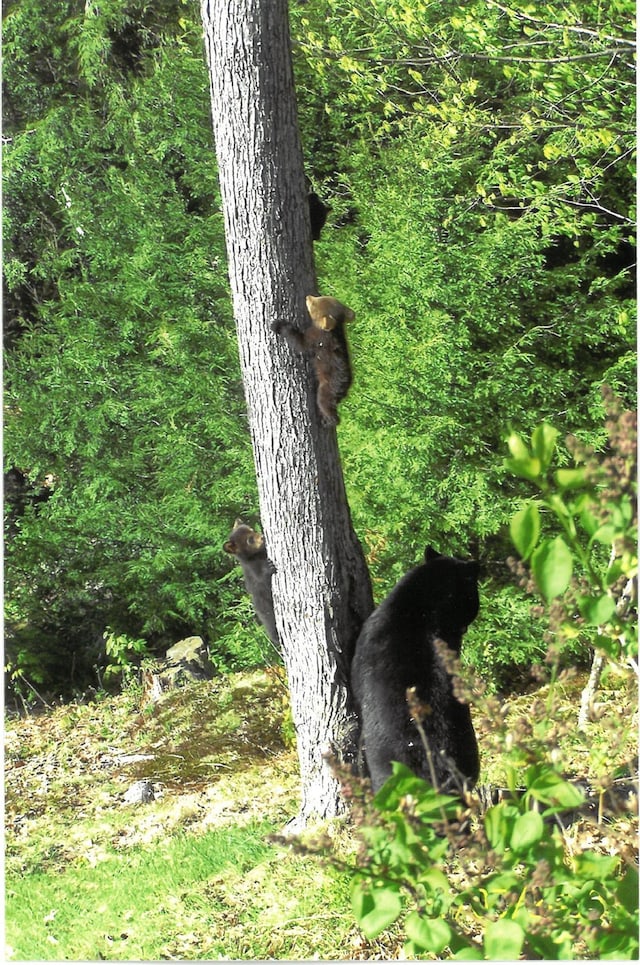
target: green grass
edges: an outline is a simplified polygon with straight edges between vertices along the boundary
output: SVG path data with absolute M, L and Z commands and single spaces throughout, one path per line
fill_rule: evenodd
M 361 941 L 350 909 L 348 876 L 321 865 L 316 858 L 293 853 L 267 841 L 268 833 L 280 831 L 297 810 L 299 777 L 296 753 L 281 738 L 288 708 L 277 676 L 258 674 L 232 675 L 170 693 L 154 706 L 133 691 L 86 705 L 68 705 L 38 716 L 6 720 L 6 766 L 5 907 L 7 958 L 18 960 L 298 959 L 350 957 Z M 138 778 L 149 777 L 161 793 L 154 801 L 138 806 L 122 805 L 123 792 Z M 153 759 L 118 764 L 120 755 L 151 755 Z
M 309 960 L 397 959 L 404 939 L 399 928 L 370 941 L 359 932 L 350 906 L 350 875 L 311 856 L 270 843 L 267 835 L 280 832 L 298 808 L 299 779 L 297 755 L 282 737 L 288 709 L 278 677 L 268 673 L 228 676 L 171 693 L 154 706 L 134 691 L 84 705 L 67 705 L 38 716 L 7 719 L 5 734 L 5 861 L 7 958 L 18 960 L 269 960 Z M 584 676 L 566 677 L 552 689 L 546 684 L 531 694 L 514 696 L 504 708 L 504 725 L 514 739 L 525 730 L 529 740 L 553 749 L 567 774 L 589 778 L 597 788 L 599 775 L 620 768 L 634 757 L 637 738 L 634 716 L 637 699 L 634 683 L 609 671 L 597 696 L 604 715 L 582 735 L 574 727 Z M 475 708 L 475 722 L 482 751 L 483 780 L 504 786 L 502 712 Z M 351 863 L 357 842 L 350 827 L 336 823 L 312 832 L 333 837 L 339 857 Z M 124 791 L 141 776 L 153 781 L 159 795 L 140 807 L 123 804 Z M 585 834 L 608 854 L 614 827 L 577 824 L 570 834 Z
M 6 938 L 15 958 L 20 960 L 93 959 L 156 959 L 167 955 L 180 932 L 191 924 L 193 902 L 208 883 L 217 879 L 232 880 L 264 859 L 270 849 L 263 836 L 273 828 L 255 823 L 243 828 L 226 828 L 197 836 L 181 835 L 146 848 L 132 848 L 125 854 L 112 851 L 93 867 L 81 856 L 65 870 L 56 874 L 44 873 L 9 878 L 6 882 Z M 215 915 L 215 905 L 211 905 L 207 917 Z
M 253 823 L 243 828 L 231 827 L 196 836 L 184 833 L 149 848 L 131 848 L 126 854 L 111 852 L 93 867 L 81 858 L 62 872 L 12 876 L 6 883 L 6 937 L 9 956 L 15 960 L 155 960 L 168 958 L 219 959 L 309 958 L 320 952 L 323 957 L 337 957 L 356 933 L 348 899 L 348 879 L 334 870 L 321 867 L 315 859 L 284 853 L 265 840 L 265 835 L 274 828 L 264 823 Z

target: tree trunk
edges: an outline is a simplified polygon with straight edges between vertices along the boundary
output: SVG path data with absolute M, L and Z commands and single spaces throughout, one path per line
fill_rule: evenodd
M 592 713 L 596 693 L 605 663 L 605 654 L 601 651 L 595 649 L 592 659 L 592 664 L 588 681 L 582 692 L 578 720 L 578 730 L 584 733 L 587 729 L 589 720 Z
M 373 607 L 369 575 L 360 544 L 353 531 L 344 487 L 335 430 L 322 427 L 316 407 L 314 378 L 308 363 L 272 333 L 270 326 L 278 318 L 292 320 L 303 330 L 309 323 L 304 298 L 317 292 L 307 200 L 295 102 L 286 0 L 203 0 L 202 13 L 210 75 L 213 124 L 224 212 L 230 277 L 245 393 L 256 469 L 262 525 L 269 555 L 276 567 L 273 585 L 275 615 L 288 676 L 301 771 L 302 801 L 296 826 L 303 826 L 311 816 L 330 817 L 343 811 L 338 786 L 322 758 L 323 751 L 332 749 L 344 760 L 353 760 L 358 736 L 348 688 L 348 669 L 357 633 Z
M 584 733 L 588 728 L 588 723 L 592 719 L 595 708 L 595 698 L 605 664 L 606 654 L 602 651 L 595 648 L 592 659 L 592 664 L 588 681 L 582 693 L 578 721 L 578 729 Z M 616 603 L 616 613 L 619 618 L 627 618 L 632 605 L 637 601 L 637 577 L 632 577 L 627 582 L 621 594 Z M 609 564 L 610 567 L 616 559 L 616 551 L 614 546 L 611 552 Z M 599 627 L 597 632 L 601 632 Z M 637 672 L 637 667 L 633 669 Z

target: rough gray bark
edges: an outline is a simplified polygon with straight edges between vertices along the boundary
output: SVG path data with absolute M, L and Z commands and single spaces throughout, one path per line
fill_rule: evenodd
M 578 720 L 578 731 L 585 732 L 593 710 L 595 697 L 599 684 L 605 662 L 605 654 L 601 651 L 595 650 L 593 655 L 590 673 L 588 681 L 582 692 Z
M 331 817 L 343 811 L 338 786 L 321 757 L 324 750 L 333 749 L 345 760 L 353 759 L 357 735 L 347 682 L 351 653 L 361 624 L 372 609 L 371 585 L 361 546 L 353 530 L 344 487 L 335 430 L 322 427 L 316 407 L 314 379 L 308 364 L 272 333 L 270 326 L 278 317 L 293 321 L 302 329 L 309 323 L 304 298 L 317 292 L 307 200 L 295 102 L 286 0 L 203 0 L 202 13 L 211 85 L 212 115 L 224 212 L 230 277 L 244 386 L 257 475 L 261 520 L 269 554 L 277 569 L 273 582 L 274 609 L 288 675 L 301 771 L 302 799 L 297 825 L 302 827 L 310 817 Z
M 595 648 L 592 659 L 592 664 L 588 681 L 582 693 L 578 721 L 578 729 L 584 733 L 588 728 L 588 722 L 592 719 L 595 708 L 595 699 L 605 664 L 606 654 L 602 651 Z M 628 580 L 616 604 L 616 613 L 618 617 L 627 617 L 631 607 L 637 600 L 637 576 Z M 616 555 L 614 547 L 611 552 L 610 565 L 614 562 Z M 637 674 L 637 667 L 632 667 Z

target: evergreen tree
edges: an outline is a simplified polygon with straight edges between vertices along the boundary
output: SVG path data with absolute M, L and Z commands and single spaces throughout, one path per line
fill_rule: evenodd
M 11 528 L 7 542 L 6 592 L 9 665 L 62 692 L 97 681 L 90 667 L 100 657 L 98 642 L 106 629 L 160 648 L 191 632 L 204 634 L 220 667 L 259 660 L 261 630 L 239 639 L 232 611 L 242 597 L 240 579 L 221 583 L 230 566 L 221 545 L 238 513 L 255 513 L 256 500 L 225 270 L 223 225 L 212 153 L 201 31 L 185 18 L 181 2 L 148 5 L 115 0 L 98 6 L 70 1 L 51 8 L 37 0 L 20 0 L 8 9 L 5 24 L 8 146 L 5 153 L 6 245 L 5 467 L 23 480 L 20 506 L 7 493 Z

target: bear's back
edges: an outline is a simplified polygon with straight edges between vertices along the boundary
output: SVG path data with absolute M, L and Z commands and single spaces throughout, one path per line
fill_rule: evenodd
M 392 647 L 396 653 L 408 647 L 415 653 L 415 635 L 431 638 L 440 636 L 452 649 L 459 650 L 461 635 L 479 612 L 479 599 L 477 581 L 478 568 L 475 562 L 465 562 L 449 557 L 438 556 L 413 568 L 400 580 L 365 623 L 361 635 L 373 647 Z
M 365 623 L 357 640 L 351 668 L 351 684 L 362 726 L 365 756 L 376 791 L 390 774 L 392 760 L 400 761 L 428 780 L 434 765 L 438 784 L 441 788 L 457 786 L 456 770 L 470 785 L 477 780 L 479 765 L 478 750 L 468 705 L 459 702 L 453 694 L 451 679 L 435 642 L 441 639 L 455 654 L 459 653 L 464 630 L 478 613 L 477 564 L 426 553 L 426 561 L 405 575 Z M 425 709 L 423 727 L 432 750 L 433 762 L 428 766 L 422 741 L 407 706 L 407 688 L 415 688 L 416 696 Z

